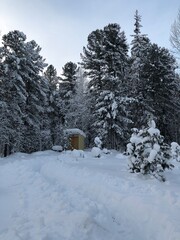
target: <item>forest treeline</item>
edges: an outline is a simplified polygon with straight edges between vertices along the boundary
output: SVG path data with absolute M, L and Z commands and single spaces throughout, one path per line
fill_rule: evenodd
M 66 145 L 66 140 L 63 129 L 72 128 L 79 128 L 86 133 L 86 147 L 93 146 L 94 138 L 98 136 L 106 148 L 122 149 L 127 143 L 133 127 L 142 128 L 149 119 L 154 119 L 167 143 L 174 141 L 180 143 L 180 77 L 176 71 L 177 65 L 175 58 L 167 49 L 151 42 L 146 34 L 141 33 L 141 17 L 136 10 L 135 17 L 134 32 L 131 43 L 128 45 L 125 33 L 117 23 L 109 24 L 102 29 L 98 29 L 90 33 L 87 39 L 87 45 L 83 49 L 80 63 L 67 62 L 62 69 L 62 75 L 58 76 L 57 71 L 52 64 L 47 65 L 40 53 L 41 49 L 35 41 L 27 41 L 25 34 L 17 30 L 8 33 L 2 37 L 2 46 L 0 50 L 0 155 L 4 156 L 11 152 L 23 151 L 28 153 L 40 150 L 50 149 L 54 145 Z

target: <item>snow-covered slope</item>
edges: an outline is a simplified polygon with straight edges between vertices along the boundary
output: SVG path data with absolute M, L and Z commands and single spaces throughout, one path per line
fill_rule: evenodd
M 175 163 L 176 165 L 173 171 L 166 172 L 167 181 L 162 183 L 153 178 L 128 173 L 127 168 L 127 161 L 126 157 L 114 151 L 110 154 L 104 155 L 100 158 L 93 158 L 90 152 L 85 152 L 85 157 L 81 154 L 73 154 L 69 152 L 63 153 L 59 153 L 51 151 L 39 152 L 30 155 L 19 153 L 4 159 L 0 159 L 0 240 L 102 240 L 180 240 L 180 163 Z

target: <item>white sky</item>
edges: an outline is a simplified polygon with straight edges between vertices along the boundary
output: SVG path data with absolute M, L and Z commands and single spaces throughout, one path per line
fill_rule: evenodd
M 24 32 L 27 36 L 27 40 L 35 40 L 42 48 L 41 54 L 45 58 L 47 63 L 55 66 L 59 73 L 67 61 L 80 62 L 80 53 L 82 52 L 83 46 L 87 46 L 87 38 L 90 33 L 98 28 L 102 28 L 110 23 L 118 23 L 125 32 L 129 44 L 131 40 L 130 34 L 133 34 L 134 24 L 134 15 L 136 8 L 142 17 L 142 33 L 148 34 L 151 41 L 156 43 L 163 47 L 171 48 L 170 47 L 169 39 L 171 26 L 177 15 L 180 4 L 180 0 L 27 0 L 0 0 L 0 29 L 2 34 L 4 34 L 11 30 L 19 30 Z

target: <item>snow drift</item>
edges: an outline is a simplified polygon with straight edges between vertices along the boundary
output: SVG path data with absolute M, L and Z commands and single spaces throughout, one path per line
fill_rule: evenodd
M 164 184 L 149 176 L 133 175 L 127 171 L 127 157 L 113 151 L 109 154 L 104 154 L 99 158 L 93 158 L 91 152 L 84 152 L 84 158 L 69 151 L 60 153 L 52 151 L 45 151 L 28 155 L 19 153 L 4 159 L 0 159 L 0 240 L 32 240 L 36 239 L 43 240 L 101 240 L 136 240 L 180 240 L 180 193 L 179 189 L 180 183 L 180 165 L 176 161 L 174 171 L 165 172 L 167 180 Z

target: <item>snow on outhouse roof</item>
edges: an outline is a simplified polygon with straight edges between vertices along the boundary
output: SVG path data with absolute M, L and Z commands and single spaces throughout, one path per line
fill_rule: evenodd
M 65 134 L 72 135 L 76 134 L 86 137 L 86 134 L 81 130 L 77 128 L 72 128 L 74 129 L 68 129 L 64 130 Z

